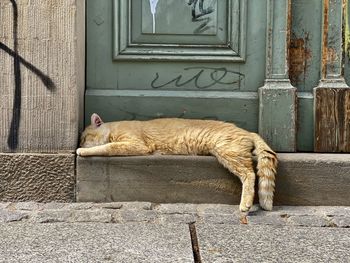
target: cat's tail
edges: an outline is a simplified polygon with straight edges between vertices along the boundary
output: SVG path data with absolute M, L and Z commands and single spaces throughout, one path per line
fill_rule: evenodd
M 259 185 L 258 189 L 259 201 L 261 207 L 265 210 L 272 210 L 273 204 L 273 198 L 275 186 L 275 178 L 277 166 L 277 162 L 278 163 L 276 154 L 264 141 L 259 135 L 253 133 L 253 139 L 255 147 L 254 153 L 257 157 L 258 161 L 257 166 L 257 174 L 259 178 Z

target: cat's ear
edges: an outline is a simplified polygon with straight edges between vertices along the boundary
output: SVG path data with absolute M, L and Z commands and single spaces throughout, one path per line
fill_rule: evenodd
M 99 115 L 95 113 L 94 112 L 91 116 L 91 125 L 94 125 L 92 126 L 98 127 L 102 125 L 103 123 L 103 121 Z

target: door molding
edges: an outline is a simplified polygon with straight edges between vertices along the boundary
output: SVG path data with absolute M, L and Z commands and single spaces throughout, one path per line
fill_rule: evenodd
M 180 35 L 176 34 L 159 34 L 150 32 L 143 32 L 143 25 L 142 16 L 133 18 L 131 14 L 134 7 L 132 5 L 131 0 L 113 0 L 114 15 L 113 17 L 114 23 L 114 39 L 113 56 L 114 60 L 121 60 L 130 61 L 134 60 L 161 61 L 208 61 L 245 62 L 246 44 L 247 6 L 247 0 L 230 0 L 217 2 L 221 11 L 226 11 L 226 20 L 217 15 L 217 26 L 216 33 L 209 36 L 205 35 L 196 34 L 181 35 L 180 43 L 176 43 Z M 140 6 L 146 3 L 149 5 L 147 0 L 141 0 L 132 4 Z M 219 28 L 227 28 L 228 35 L 221 34 L 226 30 L 219 30 Z M 156 41 L 153 36 L 157 35 Z

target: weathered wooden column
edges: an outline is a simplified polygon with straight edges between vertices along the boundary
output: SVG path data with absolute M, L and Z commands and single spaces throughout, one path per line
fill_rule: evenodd
M 290 83 L 288 76 L 288 50 L 290 34 L 291 0 L 268 0 L 268 14 L 267 37 L 266 78 L 265 85 L 259 89 L 259 98 L 260 102 L 259 113 L 259 133 L 271 146 L 274 150 L 284 152 L 292 152 L 296 151 L 296 89 Z
M 350 152 L 350 90 L 345 82 L 343 72 L 343 34 L 342 29 L 346 27 L 344 21 L 345 12 L 347 12 L 347 0 L 324 0 L 323 5 L 322 49 L 321 72 L 321 79 L 319 85 L 314 89 L 315 133 L 315 152 Z
M 322 43 L 321 78 L 320 83 L 314 90 L 315 138 L 315 152 L 350 152 L 350 90 L 345 82 L 343 72 L 344 55 L 343 48 L 343 29 L 348 32 L 348 25 L 344 18 L 347 13 L 348 0 L 324 0 L 323 28 Z

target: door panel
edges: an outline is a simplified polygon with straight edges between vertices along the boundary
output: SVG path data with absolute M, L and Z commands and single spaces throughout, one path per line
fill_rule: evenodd
M 114 58 L 118 60 L 160 60 L 211 61 L 215 60 L 244 61 L 246 13 L 246 0 L 227 0 L 223 1 L 211 0 L 203 0 L 203 7 L 199 8 L 197 0 L 191 4 L 186 0 L 159 0 L 152 13 L 150 6 L 151 0 L 134 1 L 128 0 L 114 0 L 114 31 L 115 39 Z
M 155 8 L 151 6 L 149 0 L 87 0 L 87 78 L 86 105 L 86 122 L 93 111 L 99 113 L 105 120 L 146 119 L 162 117 L 206 118 L 224 120 L 237 123 L 241 127 L 254 131 L 258 130 L 258 100 L 257 91 L 264 83 L 265 77 L 266 21 L 266 1 L 256 0 L 206 0 L 202 1 L 180 0 L 159 0 Z

